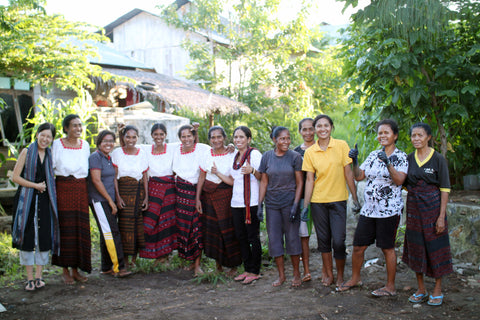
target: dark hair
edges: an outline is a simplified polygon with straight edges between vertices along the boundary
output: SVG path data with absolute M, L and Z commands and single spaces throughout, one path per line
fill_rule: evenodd
M 124 144 L 124 140 L 123 142 L 125 136 L 128 131 L 133 130 L 136 132 L 137 136 L 139 135 L 139 131 L 138 130 L 135 126 L 132 125 L 128 125 L 126 126 L 120 130 L 119 135 L 120 144 L 123 148 Z
M 252 138 L 252 134 L 250 129 L 248 127 L 244 126 L 239 126 L 234 130 L 233 135 L 235 135 L 235 133 L 237 130 L 241 130 L 246 136 L 248 138 Z
M 152 126 L 151 130 L 151 134 L 152 136 L 155 131 L 160 129 L 161 130 L 166 134 L 167 134 L 167 130 L 165 125 L 162 123 L 156 123 Z
M 273 138 L 277 139 L 280 134 L 284 131 L 288 131 L 289 133 L 289 129 L 285 127 L 281 126 L 277 126 L 277 128 L 276 126 L 272 132 L 273 140 Z
M 391 130 L 392 130 L 394 135 L 397 135 L 397 139 L 395 139 L 395 143 L 397 142 L 399 133 L 399 129 L 398 125 L 395 120 L 389 119 L 384 119 L 377 123 L 376 128 L 377 133 L 378 133 L 379 127 L 382 125 L 386 125 L 390 126 Z
M 178 137 L 181 138 L 181 135 L 182 131 L 187 130 L 187 129 L 190 130 L 190 131 L 195 138 L 197 134 L 197 133 L 193 126 L 189 124 L 185 125 L 184 125 L 179 128 L 178 133 Z
M 409 131 L 409 134 L 411 137 L 413 129 L 418 128 L 423 128 L 427 134 L 431 136 L 432 135 L 432 131 L 431 127 L 428 124 L 420 122 L 412 125 Z
M 313 121 L 313 126 L 315 127 L 317 122 L 322 119 L 327 119 L 327 120 L 330 124 L 332 127 L 333 129 L 334 127 L 333 121 L 328 115 L 324 114 L 319 114 L 321 115 L 316 116 L 314 120 Z
M 64 117 L 62 124 L 63 131 L 66 135 L 67 133 L 67 132 L 65 128 L 68 128 L 70 124 L 71 121 L 78 118 L 79 119 L 81 118 L 76 114 L 70 114 Z
M 223 137 L 224 138 L 228 137 L 227 136 L 225 131 L 223 127 L 221 126 L 213 126 L 209 129 L 208 134 L 208 138 L 210 141 L 211 137 L 211 133 L 216 130 L 220 130 Z
M 37 135 L 41 132 L 45 130 L 50 130 L 52 134 L 52 137 L 55 138 L 56 133 L 56 129 L 54 125 L 50 123 L 46 122 L 46 123 L 41 124 L 38 128 L 36 132 L 36 136 Z
M 270 135 L 269 135 L 272 140 L 273 140 L 274 136 L 274 133 L 275 129 L 279 126 L 272 126 L 271 130 Z
M 310 121 L 309 120 L 313 122 L 315 120 L 313 119 L 308 117 L 303 119 L 299 122 L 298 127 L 299 132 L 301 131 L 303 123 L 306 121 Z
M 115 133 L 109 130 L 103 130 L 97 134 L 96 144 L 97 148 L 98 148 L 100 144 L 101 144 L 103 140 L 106 136 L 111 135 L 115 141 L 116 138 Z

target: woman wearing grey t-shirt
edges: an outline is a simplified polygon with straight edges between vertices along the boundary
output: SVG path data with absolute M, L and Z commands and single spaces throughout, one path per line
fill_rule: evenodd
M 299 205 L 303 184 L 302 161 L 300 154 L 289 149 L 291 141 L 289 129 L 279 126 L 274 129 L 272 134 L 275 145 L 275 149 L 266 152 L 263 156 L 258 171 L 262 173 L 259 195 L 259 203 L 265 200 L 266 212 L 266 222 L 269 239 L 269 254 L 274 257 L 280 277 L 271 284 L 275 287 L 282 285 L 285 281 L 284 258 L 285 251 L 290 256 L 293 268 L 293 279 L 291 285 L 296 288 L 302 284 L 299 268 L 300 255 L 302 250 L 299 234 Z

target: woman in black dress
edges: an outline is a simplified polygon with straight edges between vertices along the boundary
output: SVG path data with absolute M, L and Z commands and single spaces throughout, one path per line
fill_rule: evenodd
M 20 186 L 15 200 L 14 215 L 12 234 L 12 246 L 20 250 L 20 263 L 26 266 L 27 276 L 27 283 L 24 290 L 31 291 L 45 287 L 45 283 L 42 278 L 42 267 L 48 263 L 50 250 L 58 254 L 59 249 L 59 230 L 55 183 L 53 171 L 51 151 L 49 147 L 56 133 L 55 127 L 49 123 L 45 123 L 39 126 L 36 135 L 36 141 L 22 151 L 15 166 L 12 180 Z M 33 273 L 33 264 L 36 264 L 35 279 Z

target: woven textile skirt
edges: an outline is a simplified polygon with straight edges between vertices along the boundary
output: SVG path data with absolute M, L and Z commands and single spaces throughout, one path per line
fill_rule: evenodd
M 91 245 L 87 181 L 85 178 L 81 179 L 77 179 L 72 176 L 67 177 L 57 176 L 56 181 L 57 202 L 59 219 L 60 235 L 60 255 L 52 255 L 52 264 L 62 267 L 69 267 L 78 268 L 89 274 L 91 271 Z
M 414 271 L 418 273 L 422 273 L 430 277 L 439 278 L 453 272 L 452 262 L 447 225 L 447 219 L 445 219 L 445 231 L 440 234 L 436 234 L 435 225 L 440 213 L 440 190 L 435 186 L 426 184 L 422 179 L 415 187 L 408 187 L 406 230 L 405 235 L 404 250 L 402 260 Z
M 144 258 L 157 259 L 170 253 L 176 248 L 177 242 L 177 234 L 175 214 L 176 192 L 174 176 L 165 176 L 163 177 L 151 177 L 149 181 L 149 207 L 144 216 L 143 222 L 145 241 L 145 248 L 140 251 L 140 257 Z
M 198 212 L 195 207 L 196 186 L 177 176 L 176 187 L 176 221 L 178 236 L 178 253 L 180 257 L 190 261 L 192 261 L 199 257 L 203 248 L 203 243 L 201 229 L 201 223 Z
M 202 224 L 202 229 L 204 245 L 204 251 L 206 256 L 216 260 L 221 265 L 227 267 L 234 267 L 238 266 L 242 263 L 240 251 L 239 243 L 235 235 L 231 210 L 232 187 L 224 183 L 216 184 L 206 180 L 203 188 L 202 197 L 202 203 L 203 215 L 201 216 Z
M 125 256 L 130 255 L 136 255 L 140 249 L 145 246 L 142 210 L 141 206 L 143 201 L 145 192 L 144 191 L 143 180 L 137 181 L 136 179 L 129 177 L 123 177 L 118 180 L 119 193 L 126 205 L 123 209 L 119 209 L 118 214 L 118 224 L 122 241 L 123 251 Z

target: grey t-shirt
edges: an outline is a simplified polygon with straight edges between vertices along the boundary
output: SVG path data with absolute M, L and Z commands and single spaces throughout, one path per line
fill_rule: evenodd
M 301 171 L 302 167 L 302 158 L 299 153 L 289 149 L 283 156 L 276 156 L 274 150 L 270 150 L 263 154 L 258 171 L 267 174 L 269 178 L 265 198 L 265 204 L 273 209 L 283 208 L 283 207 L 292 205 L 295 197 L 296 184 L 295 175 L 295 171 Z
M 115 191 L 114 184 L 115 174 L 115 170 L 110 156 L 106 156 L 97 150 L 90 155 L 89 160 L 89 170 L 101 170 L 101 179 L 110 197 L 115 201 Z M 90 202 L 97 201 L 106 201 L 106 199 L 98 192 L 96 188 L 93 184 L 90 175 L 88 187 L 89 195 Z

